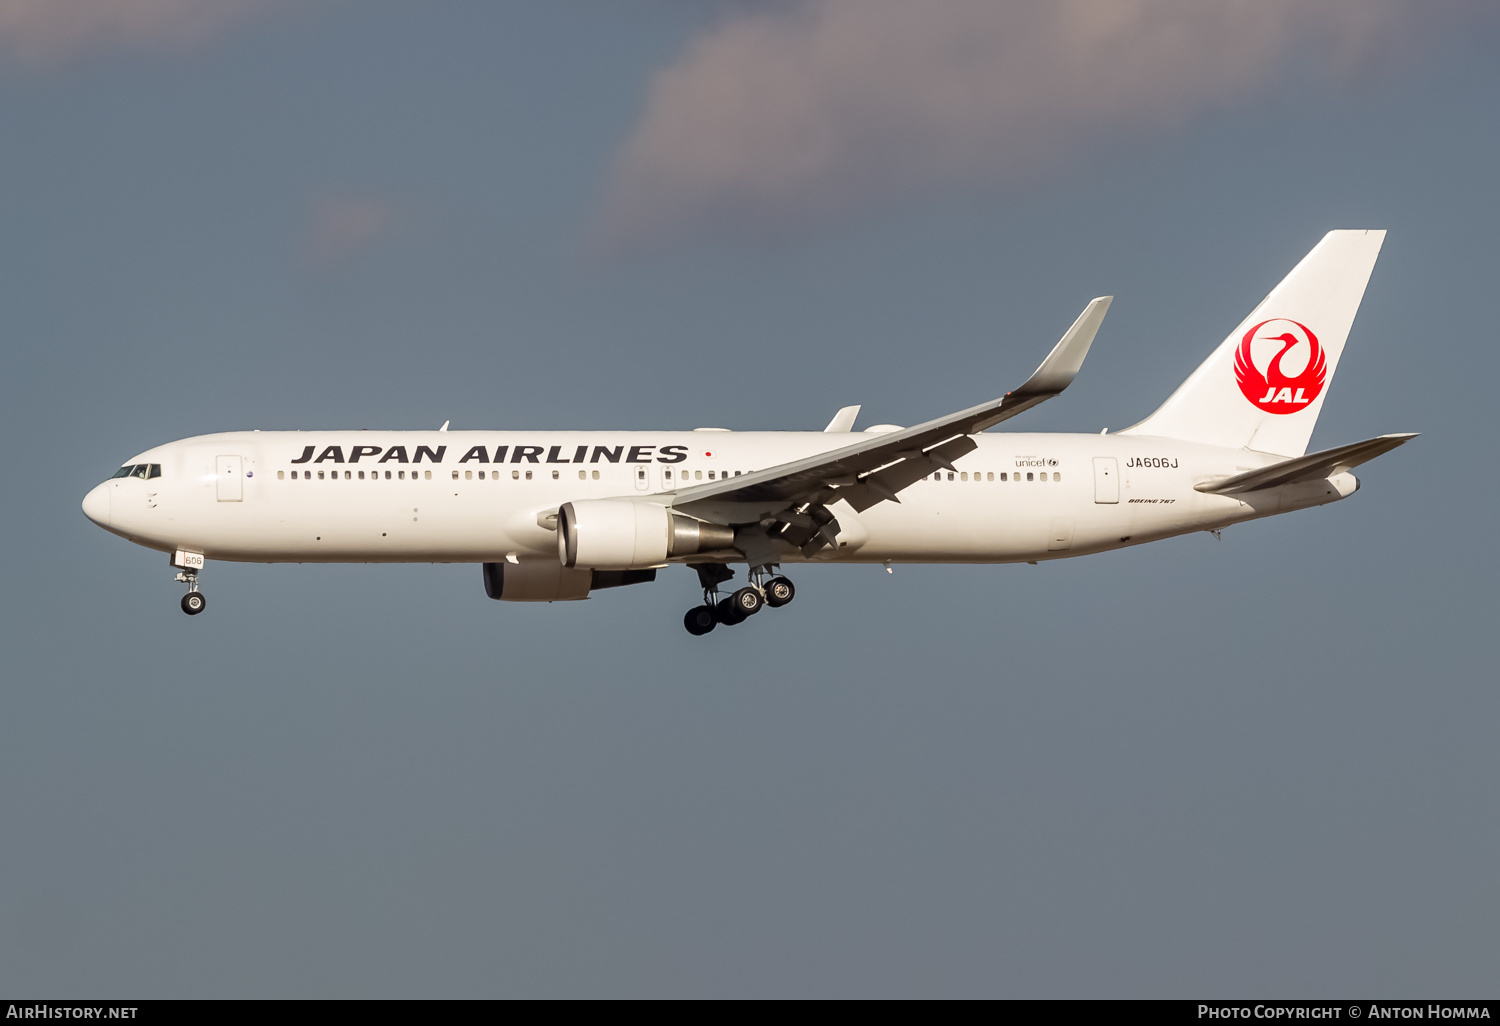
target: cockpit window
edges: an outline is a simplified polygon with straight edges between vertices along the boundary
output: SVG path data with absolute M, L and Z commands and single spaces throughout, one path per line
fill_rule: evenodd
M 160 464 L 139 464 L 123 466 L 112 475 L 112 479 L 131 477 L 146 479 L 162 477 Z

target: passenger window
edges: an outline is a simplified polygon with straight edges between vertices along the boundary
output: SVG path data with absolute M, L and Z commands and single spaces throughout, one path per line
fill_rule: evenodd
M 1061 476 L 1060 472 L 1053 472 L 1053 482 L 1061 482 Z
M 405 479 L 405 473 L 403 469 L 402 471 L 398 471 L 398 479 Z M 415 477 L 415 471 L 414 474 Z
M 480 480 L 486 480 L 486 472 L 482 470 L 478 472 L 478 476 Z
M 281 480 L 285 478 L 285 472 L 278 470 L 278 480 Z
M 1032 472 L 1027 472 L 1026 477 L 1027 481 L 1033 481 L 1034 477 Z
M 347 470 L 344 473 L 345 480 L 352 480 L 352 472 Z
M 294 470 L 291 473 L 291 480 L 298 480 L 298 471 Z
M 512 480 L 519 480 L 520 476 L 520 470 L 512 470 Z
M 318 480 L 325 480 L 325 472 L 319 469 L 318 474 Z
M 587 474 L 586 470 L 579 470 L 578 475 L 580 480 L 586 480 Z
M 459 480 L 459 472 L 455 469 L 452 473 L 452 480 Z
M 737 471 L 734 472 L 734 476 L 741 476 L 741 472 L 737 470 Z
M 993 472 L 988 472 L 987 476 L 987 480 L 991 482 L 995 481 L 995 476 Z
M 708 471 L 708 480 L 715 480 L 715 471 L 712 469 Z
M 560 477 L 560 472 L 554 469 L 551 475 L 553 480 L 558 480 Z
M 429 480 L 431 479 L 431 471 L 424 471 L 424 477 Z M 416 474 L 414 470 L 413 475 L 413 479 L 416 480 Z
M 947 480 L 952 482 L 955 478 L 955 474 L 951 471 L 947 473 Z
M 600 477 L 600 472 L 597 470 L 592 470 L 592 478 L 597 481 Z
M 358 473 L 358 479 L 365 480 L 365 472 L 361 470 Z
M 967 472 L 960 472 L 960 481 L 968 481 L 969 476 Z
M 388 480 L 392 479 L 392 473 L 389 469 L 384 472 L 384 479 Z
M 695 480 L 702 480 L 703 474 L 701 470 L 699 470 L 694 472 Z
M 533 472 L 530 470 L 525 470 L 525 480 L 532 480 L 533 476 Z

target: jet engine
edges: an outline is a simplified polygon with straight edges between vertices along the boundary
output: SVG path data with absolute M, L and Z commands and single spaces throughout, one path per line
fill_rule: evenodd
M 483 574 L 486 593 L 491 599 L 524 602 L 548 602 L 586 599 L 590 591 L 653 581 L 656 575 L 655 569 L 619 570 L 570 569 L 553 562 L 499 563 L 483 563 Z
M 656 503 L 623 499 L 578 500 L 564 504 L 559 510 L 557 521 L 559 559 L 564 568 L 629 569 L 660 565 L 670 556 L 682 556 L 731 547 L 734 539 L 733 528 L 708 523 L 675 513 Z

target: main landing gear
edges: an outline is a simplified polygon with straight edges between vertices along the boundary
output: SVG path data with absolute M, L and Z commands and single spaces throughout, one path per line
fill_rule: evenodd
M 197 576 L 198 570 L 189 568 L 181 571 L 176 575 L 175 581 L 188 584 L 189 590 L 181 599 L 181 607 L 184 613 L 191 615 L 196 615 L 202 612 L 206 606 L 206 597 L 198 589 Z
M 704 604 L 691 609 L 684 615 L 684 625 L 689 633 L 698 636 L 707 634 L 720 624 L 728 626 L 739 624 L 761 610 L 763 606 L 778 608 L 789 603 L 795 597 L 795 587 L 789 579 L 778 575 L 768 576 L 770 567 L 756 567 L 750 573 L 751 583 L 721 599 L 717 585 L 733 577 L 733 571 L 720 564 L 697 564 L 693 567 L 698 573 L 704 592 Z

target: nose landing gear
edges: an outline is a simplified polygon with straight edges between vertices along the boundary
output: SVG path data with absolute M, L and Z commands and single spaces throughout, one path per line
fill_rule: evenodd
M 704 604 L 693 608 L 685 614 L 684 625 L 690 634 L 702 637 L 720 624 L 732 626 L 743 622 L 766 606 L 777 608 L 790 602 L 796 593 L 791 580 L 781 576 L 766 577 L 771 568 L 764 566 L 756 567 L 750 571 L 751 583 L 721 599 L 717 585 L 733 577 L 733 571 L 721 564 L 695 564 L 694 568 L 698 573 L 704 596 Z
M 204 562 L 204 557 L 199 554 L 186 553 L 179 550 L 173 557 L 172 565 L 179 570 L 174 579 L 178 582 L 188 584 L 188 591 L 181 600 L 181 608 L 187 615 L 196 615 L 202 612 L 206 606 L 206 598 L 198 589 L 198 573 Z

